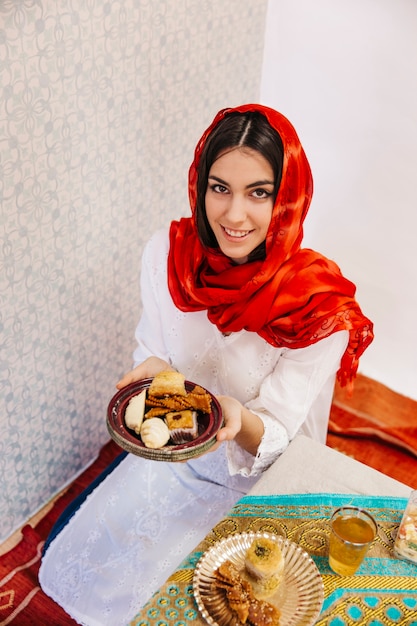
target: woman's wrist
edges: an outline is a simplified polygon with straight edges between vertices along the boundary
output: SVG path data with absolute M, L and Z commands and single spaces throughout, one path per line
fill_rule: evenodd
M 244 449 L 254 456 L 256 456 L 258 448 L 264 434 L 264 426 L 263 422 L 259 416 L 253 413 L 248 409 L 242 405 L 241 412 L 241 428 L 236 437 L 236 442 Z

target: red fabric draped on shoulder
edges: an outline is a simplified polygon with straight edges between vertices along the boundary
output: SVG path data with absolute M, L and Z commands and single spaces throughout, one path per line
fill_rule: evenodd
M 298 348 L 305 347 L 340 330 L 349 330 L 349 343 L 341 362 L 338 378 L 342 386 L 351 383 L 357 371 L 359 358 L 373 339 L 373 324 L 363 315 L 355 297 L 356 286 L 343 276 L 335 263 L 313 250 L 300 248 L 303 235 L 303 224 L 311 201 L 313 184 L 310 166 L 295 130 L 289 121 L 277 111 L 261 105 L 249 104 L 219 112 L 198 143 L 189 173 L 189 194 L 192 216 L 172 223 L 170 230 L 170 248 L 168 260 L 168 285 L 174 302 L 181 311 L 207 310 L 208 319 L 223 332 L 236 332 L 243 329 L 257 333 L 269 343 L 277 347 Z M 266 239 L 266 260 L 236 265 L 219 250 L 203 246 L 197 234 L 195 211 L 196 206 L 198 166 L 203 148 L 209 135 L 223 117 L 232 112 L 258 111 L 263 114 L 281 137 L 284 149 L 283 173 Z

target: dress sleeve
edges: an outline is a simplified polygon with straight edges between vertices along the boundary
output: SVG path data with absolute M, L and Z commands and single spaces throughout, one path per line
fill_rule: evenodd
M 280 455 L 297 434 L 303 434 L 325 444 L 336 373 L 340 366 L 340 361 L 348 343 L 348 331 L 340 331 L 305 348 L 284 350 L 273 371 L 263 382 L 258 396 L 246 404 L 247 408 L 260 417 L 264 424 L 264 434 L 255 457 L 244 451 L 235 441 L 229 442 L 228 449 L 229 470 L 233 474 L 239 473 L 245 476 L 255 476 L 267 469 Z
M 163 334 L 163 329 L 160 311 L 164 311 L 164 305 L 159 301 L 159 296 L 164 290 L 159 288 L 161 281 L 166 281 L 166 267 L 168 251 L 168 237 L 166 231 L 162 230 L 156 232 L 146 245 L 142 257 L 140 287 L 142 306 L 142 313 L 135 332 L 137 346 L 133 354 L 134 366 L 136 366 L 150 356 L 156 356 L 167 361 L 169 360 Z

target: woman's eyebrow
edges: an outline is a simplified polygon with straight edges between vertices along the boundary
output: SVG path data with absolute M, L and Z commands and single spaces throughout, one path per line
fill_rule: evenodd
M 266 179 L 264 180 L 257 181 L 246 186 L 246 188 L 250 188 L 255 187 L 267 185 L 274 185 L 274 181 L 271 181 Z
M 213 175 L 209 175 L 208 179 L 210 180 L 211 179 L 216 181 L 221 184 L 225 186 L 228 186 L 228 183 L 222 179 L 218 177 Z
M 265 180 L 256 181 L 245 186 L 246 189 L 265 185 L 274 185 L 274 181 L 269 180 L 265 179 Z M 209 175 L 208 180 L 212 179 L 225 186 L 229 186 L 229 183 L 228 183 L 219 177 L 218 177 L 214 175 Z

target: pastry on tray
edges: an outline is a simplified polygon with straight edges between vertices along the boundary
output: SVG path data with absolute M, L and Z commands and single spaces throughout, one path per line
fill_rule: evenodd
M 258 537 L 251 544 L 246 553 L 244 563 L 254 589 L 257 593 L 263 597 L 267 597 L 275 592 L 282 580 L 284 571 L 284 559 L 279 545 L 274 541 L 265 537 Z
M 170 437 L 174 444 L 179 444 L 194 440 L 198 435 L 198 431 L 197 412 L 189 409 L 175 412 L 170 412 L 165 415 L 165 422 L 167 425 L 170 433 Z
M 142 392 L 137 395 L 133 396 L 130 400 L 126 409 L 124 418 L 127 427 L 135 431 L 139 436 L 144 416 L 145 408 L 146 396 L 146 392 L 145 388 Z
M 235 565 L 231 561 L 226 560 L 214 571 L 214 587 L 222 589 L 229 607 L 241 624 L 247 624 L 251 626 L 279 626 L 280 612 L 275 606 L 262 599 L 258 599 L 255 595 L 252 586 L 241 574 Z
M 198 418 L 199 414 L 211 414 L 211 395 L 204 389 L 198 385 L 186 388 L 184 375 L 176 371 L 167 370 L 159 373 L 152 380 L 148 388 L 143 390 L 129 400 L 124 416 L 125 425 L 139 435 L 145 447 L 157 449 L 165 446 L 169 443 L 173 445 L 178 445 L 191 442 L 199 437 L 199 429 Z
M 168 371 L 163 371 L 154 377 L 149 388 L 149 395 L 158 397 L 162 397 L 168 395 L 174 395 L 185 396 L 187 393 L 185 387 L 185 379 L 184 375 L 176 371 L 166 370 Z
M 145 420 L 142 425 L 140 432 L 140 434 L 142 441 L 146 447 L 155 449 L 162 448 L 169 441 L 170 435 L 169 429 L 163 420 L 157 417 Z

